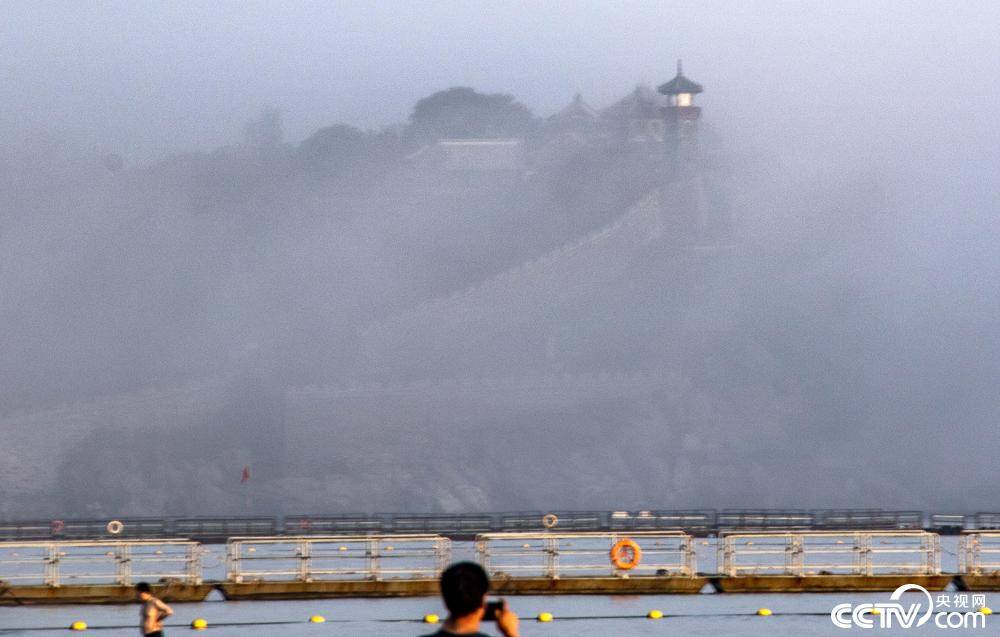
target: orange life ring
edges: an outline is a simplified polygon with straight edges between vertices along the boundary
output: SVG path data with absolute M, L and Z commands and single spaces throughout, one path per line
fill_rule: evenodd
M 550 513 L 543 516 L 542 521 L 543 526 L 547 529 L 551 529 L 555 527 L 558 523 L 558 517 L 554 514 Z
M 641 562 L 642 552 L 640 546 L 634 541 L 628 538 L 624 538 L 613 545 L 610 551 L 610 558 L 612 563 L 617 569 L 628 570 L 635 568 Z

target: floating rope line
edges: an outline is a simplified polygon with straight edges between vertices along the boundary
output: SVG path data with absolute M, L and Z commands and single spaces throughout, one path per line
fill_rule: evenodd
M 223 621 L 209 622 L 207 628 L 219 627 L 296 625 L 310 622 L 306 619 L 300 620 Z M 603 620 L 650 620 L 649 615 L 573 615 L 569 616 L 557 615 L 553 617 L 553 622 Z M 726 618 L 755 617 L 759 616 L 758 610 L 751 612 L 723 613 L 665 613 L 657 620 L 668 620 L 674 618 Z M 424 618 L 377 618 L 375 619 L 328 619 L 323 623 L 425 623 Z M 0 628 L 0 634 L 20 632 L 32 632 L 66 630 L 67 625 L 55 626 L 9 627 Z M 772 617 L 828 617 L 830 612 L 774 612 Z M 99 630 L 115 630 L 136 628 L 135 623 L 125 624 L 87 625 L 86 631 Z M 163 625 L 167 628 L 177 629 L 190 628 L 190 624 L 173 623 Z M 529 616 L 521 616 L 522 622 L 535 620 L 535 615 Z

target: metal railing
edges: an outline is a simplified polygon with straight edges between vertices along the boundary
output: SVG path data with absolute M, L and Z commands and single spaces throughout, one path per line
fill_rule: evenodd
M 398 533 L 433 533 L 459 537 L 491 532 L 544 531 L 556 532 L 646 530 L 680 530 L 700 536 L 729 531 L 776 530 L 940 530 L 944 531 L 1000 529 L 1000 513 L 983 512 L 967 515 L 860 509 L 793 510 L 765 509 L 729 509 L 720 511 L 699 510 L 582 511 L 534 511 L 479 513 L 356 513 L 243 517 L 236 516 L 147 518 L 119 517 L 123 527 L 117 535 L 108 532 L 108 524 L 113 518 L 0 521 L 0 540 L 37 541 L 182 538 L 208 542 L 223 542 L 230 537 L 268 537 L 278 535 L 348 535 Z M 552 527 L 543 520 L 554 514 L 559 521 Z
M 851 529 L 918 530 L 924 528 L 924 513 L 919 511 L 887 511 L 876 509 L 832 509 L 813 512 L 818 522 L 817 527 L 824 529 L 835 530 Z
M 162 538 L 168 535 L 165 520 L 160 518 L 119 518 L 123 526 L 119 534 L 113 534 L 108 531 L 109 519 L 98 520 L 94 519 L 84 520 L 35 520 L 15 522 L 0 522 L 0 539 L 31 541 L 54 540 L 58 541 L 71 540 L 92 540 L 101 538 L 116 539 L 125 539 Z
M 362 535 L 373 533 L 377 534 L 385 531 L 385 525 L 382 519 L 361 513 L 356 514 L 326 515 L 323 514 L 286 516 L 284 519 L 283 533 L 287 535 L 299 536 L 306 535 Z
M 597 511 L 522 511 L 520 512 L 509 512 L 501 514 L 497 522 L 491 530 L 497 532 L 541 531 L 546 530 L 544 519 L 548 515 L 554 515 L 556 519 L 556 524 L 553 528 L 562 531 L 595 531 L 605 529 L 607 512 Z
M 201 547 L 195 542 L 163 540 L 159 541 L 32 542 L 0 542 L 0 581 L 25 585 L 37 585 L 58 586 L 76 584 L 114 584 L 128 586 L 140 581 L 201 584 Z
M 204 542 L 222 542 L 231 537 L 242 536 L 274 536 L 277 532 L 277 520 L 273 517 L 191 517 L 189 518 L 177 518 L 172 521 L 172 529 L 176 535 Z
M 389 521 L 392 531 L 396 533 L 449 533 L 457 535 L 470 535 L 493 530 L 493 517 L 489 514 L 385 514 Z
M 932 531 L 948 533 L 956 533 L 966 528 L 968 525 L 965 514 L 946 514 L 936 513 L 931 515 L 927 529 Z
M 680 530 L 692 533 L 707 533 L 715 527 L 715 511 L 697 510 L 646 510 L 633 513 L 625 511 L 611 512 L 609 520 L 608 528 L 615 531 L 628 530 Z
M 477 559 L 491 577 L 545 577 L 549 578 L 644 575 L 693 577 L 696 573 L 695 558 L 691 536 L 681 532 L 653 532 L 641 531 L 628 533 L 495 533 L 479 535 L 476 540 Z M 638 544 L 641 550 L 641 558 L 635 567 L 627 570 L 615 567 L 610 556 L 612 546 L 624 539 L 630 539 Z
M 974 515 L 974 528 L 978 530 L 1000 530 L 1000 513 L 979 512 Z
M 873 532 L 836 532 L 820 531 L 789 533 L 735 533 L 722 535 L 719 542 L 717 563 L 721 574 L 731 577 L 750 575 L 857 575 L 866 576 L 896 574 L 914 574 L 927 575 L 940 574 L 940 539 L 938 535 L 921 531 Z
M 226 561 L 226 579 L 231 582 L 240 583 L 251 581 L 299 581 L 306 582 L 331 580 L 433 579 L 438 577 L 450 561 L 451 543 L 446 537 L 435 535 L 400 535 L 384 536 L 368 535 L 364 536 L 319 536 L 252 538 L 232 538 L 227 542 Z
M 959 556 L 959 572 L 968 575 L 1000 575 L 1000 531 L 967 532 L 961 537 Z
M 808 511 L 802 510 L 724 510 L 717 515 L 716 526 L 719 530 L 734 529 L 752 530 L 757 529 L 765 530 L 772 529 L 807 529 L 816 525 L 816 515 Z

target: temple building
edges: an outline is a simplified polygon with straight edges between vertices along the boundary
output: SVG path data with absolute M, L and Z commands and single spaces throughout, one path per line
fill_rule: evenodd
M 577 92 L 570 104 L 557 113 L 549 117 L 548 121 L 550 125 L 561 127 L 575 127 L 582 126 L 587 127 L 592 126 L 596 123 L 598 116 L 598 112 L 585 102 L 581 94 Z
M 665 100 L 647 85 L 640 84 L 629 94 L 602 112 L 602 117 L 609 127 L 617 131 L 620 137 L 631 143 L 660 143 L 664 141 L 665 127 L 664 114 Z
M 676 76 L 655 89 L 640 83 L 632 91 L 610 106 L 597 110 L 586 103 L 580 94 L 576 94 L 568 105 L 547 119 L 544 124 L 546 135 L 550 140 L 603 140 L 608 143 L 644 147 L 649 151 L 655 146 L 694 142 L 701 110 L 695 103 L 695 96 L 703 92 L 703 87 L 683 74 L 682 62 L 678 59 Z M 663 156 L 669 158 L 675 153 L 665 152 Z
M 678 59 L 676 76 L 668 82 L 658 87 L 658 92 L 667 98 L 668 103 L 664 110 L 664 119 L 668 128 L 678 141 L 687 143 L 693 141 L 701 111 L 700 107 L 694 105 L 694 96 L 704 91 L 703 87 L 687 78 L 683 73 L 682 62 Z

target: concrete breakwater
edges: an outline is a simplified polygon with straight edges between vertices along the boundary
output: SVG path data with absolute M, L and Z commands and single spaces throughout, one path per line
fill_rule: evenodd
M 418 534 L 230 538 L 225 547 L 225 577 L 208 581 L 201 576 L 206 548 L 195 541 L 0 542 L 0 604 L 11 605 L 132 602 L 134 583 L 148 580 L 161 597 L 172 602 L 203 601 L 214 589 L 231 600 L 436 596 L 438 577 L 447 564 L 469 552 L 490 573 L 497 594 L 692 594 L 711 589 L 724 593 L 757 592 L 833 592 L 890 591 L 907 582 L 938 592 L 953 582 L 961 590 L 1000 590 L 1000 532 L 970 532 L 961 537 L 958 571 L 942 572 L 940 536 L 923 531 L 871 531 L 731 532 L 718 537 L 714 567 L 698 569 L 694 536 L 683 532 L 538 532 L 478 534 L 473 544 L 453 549 L 452 541 L 440 535 Z

